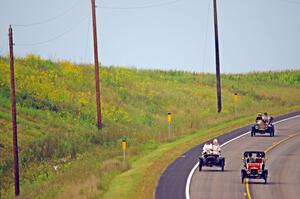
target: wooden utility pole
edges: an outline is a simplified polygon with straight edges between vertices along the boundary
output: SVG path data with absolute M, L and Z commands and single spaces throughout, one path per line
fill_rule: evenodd
M 10 71 L 11 91 L 11 107 L 12 117 L 13 137 L 13 154 L 14 160 L 13 164 L 14 176 L 15 196 L 17 196 L 20 194 L 19 177 L 19 170 L 18 151 L 17 131 L 16 108 L 15 91 L 14 66 L 14 62 L 13 47 L 13 37 L 12 28 L 10 25 L 9 30 L 9 40 L 10 60 Z
M 215 41 L 215 49 L 216 67 L 216 72 L 217 90 L 217 98 L 218 112 L 220 113 L 222 108 L 221 93 L 221 88 L 220 71 L 220 65 L 219 50 L 219 46 L 218 31 L 218 27 L 217 10 L 217 0 L 213 0 L 214 18 L 214 23 Z
M 91 0 L 92 7 L 92 11 L 93 29 L 93 33 L 94 55 L 95 73 L 96 91 L 96 97 L 97 115 L 97 123 L 98 129 L 101 129 L 102 127 L 101 108 L 100 89 L 99 70 L 98 52 L 97 37 L 96 17 L 95 4 L 95 0 Z

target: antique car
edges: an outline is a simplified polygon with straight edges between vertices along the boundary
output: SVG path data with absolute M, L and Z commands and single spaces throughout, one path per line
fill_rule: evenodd
M 202 152 L 202 156 L 199 157 L 199 171 L 202 171 L 202 167 L 204 166 L 209 167 L 221 167 L 221 170 L 224 171 L 225 162 L 225 158 L 221 156 L 220 151 L 217 151 L 217 152 L 209 148 L 208 148 Z
M 266 160 L 265 156 L 265 152 L 261 151 L 245 151 L 242 159 L 243 161 L 243 167 L 241 171 L 242 183 L 244 183 L 244 181 L 246 178 L 251 179 L 264 179 L 264 182 L 266 185 L 268 176 L 268 171 L 265 167 Z
M 271 138 L 272 136 L 273 138 L 275 131 L 274 127 L 272 123 L 265 122 L 261 120 L 257 120 L 255 124 L 252 127 L 251 132 L 251 136 L 255 136 L 257 133 L 260 134 L 270 134 Z

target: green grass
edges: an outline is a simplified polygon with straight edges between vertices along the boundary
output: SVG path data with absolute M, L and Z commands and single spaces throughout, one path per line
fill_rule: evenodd
M 113 197 L 138 198 L 136 194 L 147 193 L 145 197 L 151 198 L 160 173 L 177 155 L 211 136 L 226 132 L 225 131 L 250 122 L 257 112 L 268 111 L 274 115 L 300 109 L 300 70 L 290 71 L 222 75 L 222 85 L 223 109 L 221 114 L 216 113 L 215 76 L 211 74 L 189 73 L 177 71 L 142 70 L 119 67 L 101 67 L 100 73 L 103 121 L 104 128 L 100 131 L 96 129 L 94 83 L 94 71 L 91 65 L 75 65 L 66 61 L 54 62 L 31 54 L 24 58 L 17 58 L 15 62 L 20 158 L 21 192 L 23 198 L 63 198 L 67 196 L 90 198 L 109 198 Z M 2 194 L 6 198 L 12 197 L 13 190 L 12 173 L 12 151 L 10 102 L 9 61 L 7 57 L 0 57 L 0 155 Z M 121 141 L 124 136 L 128 139 L 127 163 L 121 161 Z M 167 112 L 172 112 L 174 119 L 172 123 L 173 139 L 168 139 Z M 239 95 L 238 114 L 234 114 L 233 95 L 236 91 Z M 137 192 L 132 191 L 137 185 L 142 188 Z M 156 171 L 154 176 L 148 172 L 150 168 Z M 58 171 L 53 168 L 58 166 Z M 122 183 L 127 179 L 128 183 Z

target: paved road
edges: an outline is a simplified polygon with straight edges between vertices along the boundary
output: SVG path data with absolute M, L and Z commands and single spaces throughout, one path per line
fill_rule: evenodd
M 204 172 L 198 172 L 197 169 L 192 178 L 190 190 L 190 195 L 192 199 L 206 198 L 204 199 L 212 198 L 216 199 L 221 198 L 239 199 L 245 197 L 245 185 L 241 184 L 240 170 L 241 168 L 241 158 L 244 151 L 249 150 L 265 150 L 274 143 L 284 139 L 289 135 L 300 131 L 300 117 L 275 125 L 276 131 L 277 133 L 275 137 L 264 136 L 254 137 L 247 135 L 228 144 L 223 147 L 223 154 L 226 160 L 225 172 L 220 172 L 220 168 L 204 168 Z M 295 199 L 296 199 L 297 194 L 300 195 L 300 175 L 300 168 L 297 162 L 299 163 L 300 153 L 296 154 L 295 152 L 300 152 L 300 135 L 299 135 L 277 146 L 268 153 L 267 154 L 268 160 L 266 165 L 269 170 L 269 183 L 264 185 L 262 180 L 249 180 L 250 194 L 253 198 L 287 198 L 291 199 L 293 195 Z M 288 185 L 294 185 L 287 189 Z
M 300 159 L 300 135 L 299 135 L 281 144 L 268 153 L 269 159 L 268 163 L 270 172 L 269 179 L 269 184 L 261 186 L 261 184 L 251 183 L 250 181 L 250 193 L 253 199 L 260 198 L 277 198 L 286 199 L 284 198 L 292 199 L 296 199 L 300 198 L 300 165 L 299 167 Z M 298 126 L 300 126 L 300 121 Z
M 296 131 L 300 131 L 300 118 L 299 118 L 276 125 L 278 135 L 272 138 L 268 137 L 258 137 L 252 138 L 248 135 L 223 147 L 223 153 L 226 158 L 226 163 L 225 170 L 222 174 L 218 169 L 204 168 L 204 171 L 200 172 L 196 171 L 193 176 L 190 188 L 190 194 L 191 198 L 240 198 L 244 197 L 245 188 L 241 183 L 240 175 L 241 161 L 241 157 L 243 150 L 260 149 L 265 149 L 275 141 L 282 139 L 287 135 Z M 175 160 L 165 171 L 161 177 L 157 187 L 155 195 L 157 199 L 166 199 L 170 198 L 175 199 L 181 199 L 185 198 L 185 191 L 186 181 L 191 169 L 193 168 L 202 149 L 203 145 L 199 143 L 199 145 L 191 149 Z M 250 126 L 246 126 L 223 135 L 219 137 L 219 141 L 221 144 L 235 137 L 244 133 L 250 129 Z M 273 174 L 272 153 L 278 150 L 274 149 L 269 152 L 270 158 L 268 162 L 270 173 L 270 185 L 278 186 L 273 180 Z M 263 194 L 265 190 L 258 191 L 253 194 L 254 190 L 258 184 L 253 184 L 251 180 L 250 185 L 250 191 L 255 199 L 256 195 Z M 300 114 L 300 111 L 281 116 L 275 118 L 276 121 Z M 295 156 L 296 157 L 291 156 L 289 160 L 295 161 L 299 161 L 299 157 Z M 284 168 L 292 166 L 287 164 Z M 295 181 L 295 186 L 299 185 L 299 179 L 297 185 Z M 300 148 L 299 143 L 297 148 Z M 283 153 L 284 150 L 279 150 Z M 287 151 L 288 155 L 291 152 Z M 281 144 L 284 146 L 285 142 Z

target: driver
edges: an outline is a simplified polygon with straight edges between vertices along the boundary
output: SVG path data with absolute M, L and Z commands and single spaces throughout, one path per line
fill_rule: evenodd
M 260 114 L 259 112 L 256 118 L 256 123 L 261 120 L 263 120 L 261 112 Z
M 248 163 L 255 163 L 255 159 L 252 155 L 252 153 L 249 153 L 248 159 Z
M 210 143 L 206 143 L 205 145 L 204 143 L 203 150 L 202 154 L 205 155 L 210 154 L 212 150 L 212 144 Z

